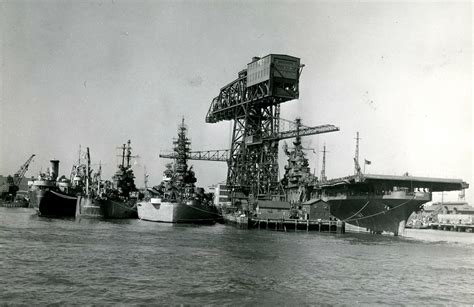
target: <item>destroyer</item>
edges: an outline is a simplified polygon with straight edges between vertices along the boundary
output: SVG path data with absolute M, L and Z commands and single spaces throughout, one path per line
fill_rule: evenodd
M 121 218 L 138 218 L 136 206 L 139 195 L 139 193 L 135 185 L 134 179 L 135 177 L 130 162 L 133 157 L 131 151 L 131 141 L 128 140 L 127 144 L 123 144 L 122 148 L 121 163 L 112 179 L 113 182 L 106 181 L 104 184 L 104 192 L 101 192 L 96 202 L 100 207 L 104 218 L 120 219 Z
M 188 168 L 187 161 L 190 150 L 190 142 L 186 135 L 187 130 L 183 119 L 181 124 L 178 129 L 178 138 L 174 143 L 174 149 L 175 155 L 174 163 L 167 164 L 161 184 L 148 190 L 150 194 L 148 200 L 138 203 L 138 217 L 143 220 L 159 222 L 178 223 L 214 224 L 219 215 L 216 208 L 212 203 L 212 195 L 206 194 L 203 188 L 196 188 L 195 184 L 197 180 L 191 166 Z

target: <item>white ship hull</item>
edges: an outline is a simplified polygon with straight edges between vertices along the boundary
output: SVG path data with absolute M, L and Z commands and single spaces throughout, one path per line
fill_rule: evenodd
M 137 206 L 138 214 L 139 219 L 148 221 L 170 223 L 188 223 L 211 224 L 215 223 L 216 219 L 218 218 L 218 214 L 214 207 L 201 204 L 195 200 L 184 202 L 167 202 L 157 198 L 154 198 L 149 201 L 143 202 L 139 202 Z

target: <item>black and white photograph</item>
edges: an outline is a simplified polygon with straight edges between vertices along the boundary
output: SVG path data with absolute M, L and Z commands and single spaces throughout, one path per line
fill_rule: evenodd
M 420 306 L 473 306 L 474 256 L 473 1 L 381 0 L 0 0 L 0 306 L 154 306 L 169 305 L 192 306 Z

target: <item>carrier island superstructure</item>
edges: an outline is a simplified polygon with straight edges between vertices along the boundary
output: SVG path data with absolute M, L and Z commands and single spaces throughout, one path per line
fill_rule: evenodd
M 354 175 L 343 178 L 330 180 L 319 178 L 308 173 L 309 168 L 301 167 L 308 163 L 301 148 L 300 138 L 305 136 L 339 131 L 339 127 L 329 124 L 310 127 L 304 126 L 298 120 L 290 130 L 280 130 L 280 104 L 299 98 L 299 81 L 304 66 L 297 57 L 278 54 L 270 54 L 262 58 L 254 57 L 247 67 L 239 72 L 236 79 L 221 88 L 219 94 L 212 101 L 206 117 L 206 123 L 216 123 L 222 121 L 233 121 L 231 149 L 189 152 L 188 159 L 227 162 L 228 168 L 226 184 L 230 191 L 230 198 L 233 203 L 248 202 L 251 210 L 260 200 L 271 201 L 279 201 L 283 200 L 296 204 L 312 199 L 320 199 L 328 203 L 332 215 L 339 219 L 368 229 L 377 233 L 387 231 L 397 234 L 402 231 L 409 215 L 431 199 L 432 192 L 467 189 L 468 184 L 459 179 L 446 179 L 403 176 L 364 175 L 359 171 Z M 287 172 L 293 167 L 292 178 L 278 179 L 278 162 L 279 140 L 296 138 L 295 150 L 292 154 L 295 160 L 289 160 Z M 175 158 L 171 155 L 159 155 L 165 158 Z

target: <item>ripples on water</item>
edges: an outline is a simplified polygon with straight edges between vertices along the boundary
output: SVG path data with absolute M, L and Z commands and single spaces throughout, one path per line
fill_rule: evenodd
M 27 304 L 166 304 L 264 304 L 268 305 L 325 304 L 426 304 L 474 304 L 472 287 L 474 279 L 474 234 L 435 231 L 408 231 L 405 238 L 354 233 L 342 235 L 244 230 L 222 225 L 208 226 L 180 226 L 135 220 L 103 221 L 97 220 L 49 219 L 36 216 L 30 209 L 12 208 L 0 208 L 0 303 Z

